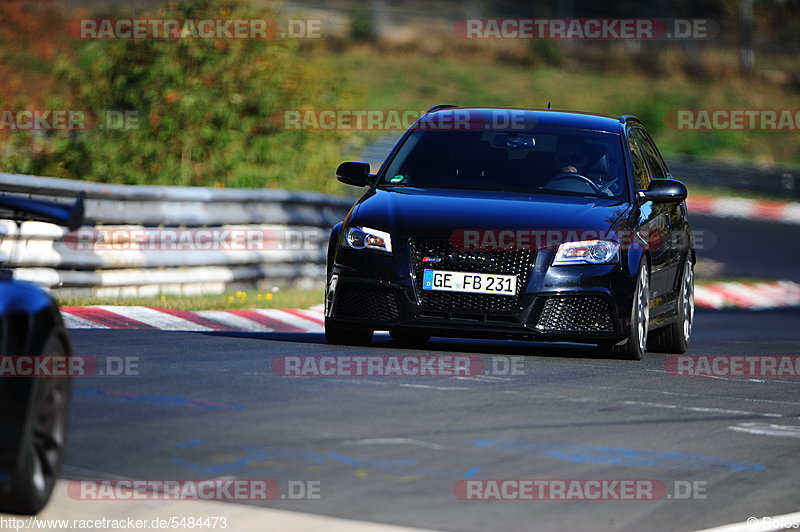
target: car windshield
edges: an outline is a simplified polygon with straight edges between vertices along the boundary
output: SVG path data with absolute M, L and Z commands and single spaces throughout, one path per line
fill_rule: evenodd
M 619 134 L 569 129 L 548 129 L 534 128 L 526 131 L 441 131 L 415 130 L 407 138 L 380 178 L 379 187 L 404 187 L 460 189 L 577 195 L 621 199 L 626 196 L 625 174 Z

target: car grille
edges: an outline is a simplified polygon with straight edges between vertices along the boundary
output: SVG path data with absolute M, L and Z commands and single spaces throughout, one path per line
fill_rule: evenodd
M 583 333 L 614 332 L 613 319 L 608 301 L 601 297 L 581 296 L 571 297 L 550 297 L 544 298 L 544 303 L 541 308 L 535 328 L 541 332 L 554 333 Z
M 399 319 L 401 315 L 397 289 L 354 283 L 342 284 L 336 291 L 334 315 L 338 317 L 382 321 L 390 321 Z
M 418 300 L 423 309 L 450 312 L 467 312 L 479 314 L 489 314 L 515 312 L 519 310 L 520 292 L 524 290 L 528 282 L 535 255 L 534 250 L 523 249 L 495 250 L 455 250 L 447 240 L 420 239 L 412 239 L 410 243 L 412 270 L 415 276 Z M 514 296 L 502 295 L 436 291 L 421 289 L 424 269 L 481 273 L 491 273 L 517 276 L 517 292 Z M 437 262 L 423 262 L 424 256 L 440 260 Z

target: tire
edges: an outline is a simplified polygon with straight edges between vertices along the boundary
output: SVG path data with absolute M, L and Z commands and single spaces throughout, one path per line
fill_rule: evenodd
M 72 382 L 71 377 L 33 377 L 31 381 L 29 401 L 24 417 L 17 457 L 15 461 L 17 465 L 4 489 L 0 494 L 0 512 L 5 512 L 30 515 L 37 513 L 43 508 L 49 499 L 58 476 L 64 455 L 71 402 Z M 62 338 L 62 333 L 56 332 L 49 337 L 42 352 L 43 355 L 62 357 L 69 357 L 68 349 Z
M 404 346 L 413 347 L 418 347 L 423 345 L 430 339 L 431 335 L 421 330 L 409 329 L 390 329 L 390 335 L 395 341 Z
M 644 355 L 649 324 L 649 272 L 645 262 L 640 267 L 638 272 L 636 286 L 632 302 L 630 331 L 628 337 L 624 341 L 614 345 L 600 344 L 600 349 L 608 355 L 617 358 L 627 360 L 641 360 Z
M 649 351 L 680 354 L 687 352 L 694 318 L 694 281 L 693 264 L 688 254 L 681 273 L 681 280 L 678 298 L 678 316 L 676 322 L 650 333 L 648 337 L 647 347 Z
M 336 345 L 365 346 L 370 345 L 373 335 L 373 330 L 367 328 L 355 327 L 347 327 L 336 324 L 327 318 L 325 320 L 325 335 L 328 343 Z

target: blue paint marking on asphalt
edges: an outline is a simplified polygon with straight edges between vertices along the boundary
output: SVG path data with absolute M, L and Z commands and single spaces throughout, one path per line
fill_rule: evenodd
M 272 459 L 301 462 L 306 461 L 317 463 L 325 462 L 326 458 L 321 455 L 305 449 L 293 449 L 278 447 L 270 447 L 242 446 L 241 449 L 247 452 L 262 452 L 267 451 L 270 455 Z
M 132 401 L 149 403 L 175 407 L 206 409 L 207 410 L 242 410 L 245 406 L 229 403 L 221 403 L 195 399 L 163 395 L 150 395 L 132 394 L 120 392 L 97 390 L 75 390 L 73 395 L 105 397 L 120 402 Z
M 194 446 L 202 444 L 205 440 L 202 438 L 196 438 L 184 442 L 180 442 L 176 444 L 176 447 L 183 448 L 191 447 Z
M 373 468 L 399 475 L 416 475 L 433 477 L 456 478 L 473 478 L 481 468 L 479 467 L 470 469 L 463 473 L 455 471 L 442 470 L 420 465 L 417 459 L 395 460 L 362 460 L 335 453 L 329 451 L 328 456 L 353 467 L 362 468 Z
M 474 440 L 473 445 L 518 454 L 532 455 L 569 461 L 579 463 L 591 463 L 646 467 L 655 467 L 676 470 L 746 471 L 760 471 L 767 468 L 763 465 L 751 462 L 730 460 L 723 458 L 706 456 L 677 452 L 669 452 L 649 451 L 618 447 L 603 447 L 547 442 L 533 442 L 509 440 Z
M 477 473 L 483 468 L 479 467 L 475 467 L 466 471 L 463 476 L 463 478 L 468 479 L 474 478 Z
M 170 457 L 172 462 L 206 475 L 229 474 L 247 467 L 258 467 L 258 462 L 279 462 L 281 468 L 258 468 L 264 474 L 278 474 L 284 471 L 286 463 L 305 463 L 318 464 L 334 460 L 354 468 L 375 469 L 388 473 L 397 474 L 452 478 L 473 478 L 482 468 L 476 467 L 462 472 L 437 469 L 424 466 L 415 459 L 389 460 L 360 459 L 329 451 L 323 455 L 306 449 L 294 449 L 279 447 L 242 446 L 238 449 L 244 454 L 231 458 L 229 453 L 224 453 L 227 461 L 223 462 L 212 459 L 213 463 L 209 465 L 198 463 L 182 457 Z M 190 448 L 205 442 L 201 437 L 176 444 L 180 448 Z
M 171 457 L 171 461 L 176 464 L 185 466 L 205 474 L 211 475 L 231 472 L 246 466 L 252 462 L 263 461 L 268 459 L 268 454 L 264 453 L 259 455 L 254 455 L 242 458 L 228 463 L 209 466 L 200 465 L 184 459 L 176 457 Z M 265 471 L 277 474 L 281 471 L 278 469 L 267 469 Z
M 318 463 L 326 461 L 324 457 L 310 451 L 278 448 L 264 448 L 249 446 L 239 448 L 251 454 L 242 457 L 225 463 L 220 463 L 213 465 L 203 465 L 178 457 L 172 457 L 171 462 L 185 466 L 205 474 L 213 474 L 228 473 L 246 467 L 254 462 L 261 462 L 269 460 L 302 462 L 307 461 Z M 264 469 L 265 472 L 279 473 L 281 469 Z
M 345 463 L 354 467 L 386 467 L 409 466 L 416 465 L 418 461 L 413 459 L 399 460 L 362 460 L 341 455 L 337 453 L 329 452 L 328 454 L 330 457 Z

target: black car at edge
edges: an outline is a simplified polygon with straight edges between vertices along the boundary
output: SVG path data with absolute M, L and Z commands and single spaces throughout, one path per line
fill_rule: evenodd
M 71 343 L 56 301 L 38 285 L 14 279 L 12 269 L 0 269 L 0 394 L 0 512 L 33 514 L 42 509 L 49 499 L 58 476 L 64 454 L 70 413 L 72 382 L 68 370 L 72 353 Z M 16 196 L 0 195 L 0 210 L 7 211 L 0 218 L 21 221 L 30 219 L 49 221 L 75 229 L 81 225 L 84 216 L 83 195 L 73 205 L 33 200 Z M 34 370 L 40 362 L 47 370 Z
M 616 117 L 546 109 L 470 108 L 443 105 L 433 107 L 405 133 L 376 174 L 363 162 L 342 163 L 336 172 L 340 182 L 369 187 L 343 220 L 332 229 L 328 251 L 325 315 L 326 338 L 334 344 L 367 345 L 375 330 L 387 330 L 399 342 L 419 345 L 433 336 L 594 343 L 607 355 L 640 360 L 645 350 L 680 353 L 687 350 L 694 313 L 694 238 L 687 219 L 685 186 L 671 176 L 653 140 L 637 118 L 627 115 Z

